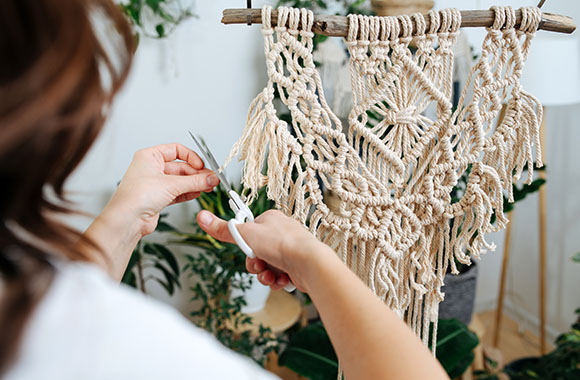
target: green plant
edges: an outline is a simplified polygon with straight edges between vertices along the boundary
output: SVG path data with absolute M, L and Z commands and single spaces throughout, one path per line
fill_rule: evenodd
M 560 334 L 555 340 L 556 348 L 551 352 L 539 357 L 531 357 L 516 360 L 506 365 L 502 372 L 508 375 L 511 380 L 530 380 L 534 379 L 551 380 L 571 380 L 580 379 L 580 307 L 575 310 L 577 317 L 576 321 L 571 326 L 570 331 Z M 479 371 L 476 378 L 480 380 L 496 380 L 500 378 L 496 374 L 489 371 Z M 571 259 L 575 262 L 580 262 L 580 252 L 575 254 Z
M 338 372 L 338 359 L 322 322 L 318 321 L 304 327 L 291 335 L 288 345 L 280 355 L 278 360 L 278 364 L 289 368 L 301 376 L 311 380 L 336 380 Z
M 335 380 L 338 372 L 338 359 L 322 322 L 317 321 L 299 330 L 290 336 L 289 343 L 280 355 L 279 360 L 279 365 L 288 367 L 299 375 L 311 380 Z M 438 324 L 436 356 L 451 378 L 459 377 L 469 366 L 472 362 L 474 357 L 473 350 L 479 343 L 477 336 L 468 329 L 466 325 L 456 319 L 439 319 Z
M 436 357 L 446 371 L 450 378 L 456 378 L 463 374 L 473 361 L 474 357 L 473 349 L 479 344 L 479 340 L 476 334 L 469 330 L 467 326 L 458 320 L 454 319 L 439 319 L 438 324 L 437 334 Z
M 257 334 L 251 332 L 252 318 L 240 312 L 245 303 L 243 297 L 230 297 L 231 290 L 236 288 L 246 290 L 250 285 L 241 279 L 240 275 L 246 273 L 245 264 L 245 254 L 234 244 L 218 242 L 205 232 L 195 223 L 193 233 L 177 233 L 178 238 L 170 243 L 198 248 L 200 252 L 184 255 L 187 263 L 183 269 L 187 276 L 196 279 L 194 287 L 189 288 L 192 292 L 192 301 L 195 308 L 191 313 L 195 324 L 213 334 L 224 345 L 261 363 L 269 351 L 277 350 L 278 340 L 269 329 L 260 324 Z M 210 211 L 223 219 L 229 220 L 235 216 L 228 204 L 229 196 L 220 184 L 213 192 L 201 194 L 197 200 L 202 208 Z M 267 199 L 265 189 L 262 189 L 254 202 L 249 206 L 254 215 L 258 215 L 274 207 L 273 202 Z
M 154 281 L 160 284 L 166 290 L 169 295 L 173 295 L 176 288 L 181 288 L 180 278 L 180 269 L 175 256 L 168 248 L 161 244 L 147 241 L 147 239 L 142 239 L 138 243 L 131 256 L 121 282 L 138 289 L 147 294 L 146 285 L 149 281 Z M 173 232 L 177 230 L 163 220 L 167 215 L 161 215 L 155 231 L 159 233 Z M 148 274 L 144 274 L 146 270 L 150 270 Z
M 513 365 L 507 365 L 504 371 L 513 380 L 543 379 L 548 380 L 565 380 L 580 379 L 580 307 L 575 310 L 577 317 L 576 322 L 571 325 L 570 331 L 562 334 L 557 337 L 555 342 L 556 348 L 551 352 L 538 358 L 531 358 L 525 361 L 517 368 Z M 573 261 L 580 262 L 580 253 L 576 253 L 572 258 Z
M 531 358 L 522 362 L 518 367 L 508 365 L 503 371 L 513 380 L 527 380 L 531 379 L 554 380 L 571 380 L 580 378 L 580 323 L 576 322 L 571 327 L 570 331 L 562 334 L 556 338 L 556 348 L 551 352 L 538 358 Z M 575 311 L 580 317 L 580 307 Z
M 162 38 L 166 37 L 174 31 L 177 26 L 185 20 L 193 16 L 191 6 L 184 6 L 180 0 L 127 0 L 119 5 L 122 10 L 134 26 L 138 35 L 153 38 Z M 145 17 L 146 12 L 150 14 L 150 18 Z M 153 28 L 155 32 L 153 35 Z

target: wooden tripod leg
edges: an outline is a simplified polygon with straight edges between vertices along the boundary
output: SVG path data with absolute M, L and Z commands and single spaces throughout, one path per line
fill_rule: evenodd
M 545 331 L 545 302 L 546 280 L 545 276 L 546 266 L 546 184 L 540 187 L 538 197 L 539 205 L 539 260 L 538 265 L 539 275 L 539 304 L 540 354 L 542 355 L 546 353 Z M 545 139 L 545 107 L 540 128 L 540 144 L 542 155 L 544 159 L 547 157 Z M 539 171 L 539 178 L 546 178 L 546 171 Z
M 512 223 L 511 218 L 513 211 L 507 214 L 509 222 L 507 226 L 506 235 L 504 245 L 499 291 L 498 298 L 498 304 L 496 309 L 495 324 L 494 329 L 493 344 L 494 348 L 498 346 L 503 306 L 505 283 L 508 265 L 511 230 Z M 499 113 L 496 129 L 500 125 L 504 118 L 507 107 L 505 103 L 504 103 Z
M 497 348 L 499 343 L 499 339 L 501 327 L 501 323 L 503 308 L 505 285 L 508 268 L 509 260 L 510 247 L 511 235 L 511 231 L 513 223 L 512 216 L 513 218 L 513 210 L 506 215 L 509 221 L 507 226 L 504 244 L 503 255 L 500 279 L 500 284 L 498 296 L 498 302 L 496 310 L 494 330 L 493 341 L 493 346 Z

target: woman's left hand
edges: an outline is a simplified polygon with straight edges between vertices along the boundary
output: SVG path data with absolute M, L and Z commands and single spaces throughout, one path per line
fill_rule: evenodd
M 166 206 L 194 199 L 202 192 L 209 192 L 220 183 L 216 174 L 205 168 L 203 162 L 195 152 L 179 144 L 165 144 L 137 151 L 130 165 L 109 203 L 86 231 L 76 248 L 92 261 L 103 267 L 114 279 L 121 279 L 133 250 L 141 237 L 153 232 L 157 225 L 160 213 Z
M 156 228 L 160 213 L 166 206 L 191 200 L 198 197 L 201 192 L 212 191 L 219 183 L 219 179 L 216 174 L 209 170 L 204 168 L 204 163 L 195 152 L 180 144 L 166 144 L 140 150 L 136 152 L 130 165 L 120 183 L 107 208 L 124 213 L 131 218 L 138 224 L 141 237 L 153 232 Z

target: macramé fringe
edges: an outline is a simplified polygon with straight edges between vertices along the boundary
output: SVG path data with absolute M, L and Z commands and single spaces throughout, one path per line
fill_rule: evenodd
M 267 185 L 267 194 L 283 212 L 305 224 L 316 237 L 333 248 L 346 264 L 427 343 L 436 337 L 438 306 L 444 297 L 441 291 L 445 272 L 458 273 L 456 261 L 465 264 L 496 246 L 484 240 L 486 233 L 504 228 L 508 222 L 503 213 L 503 190 L 513 201 L 512 185 L 526 167 L 531 182 L 534 160 L 541 166 L 539 135 L 542 108 L 538 101 L 521 87 L 519 80 L 531 42 L 540 20 L 538 8 L 522 7 L 523 18 L 519 29 L 515 29 L 515 11 L 509 7 L 493 7 L 496 19 L 484 40 L 481 56 L 472 69 L 455 111 L 452 104 L 453 47 L 461 24 L 460 13 L 454 9 L 429 12 L 430 28 L 426 30 L 423 15 L 389 17 L 349 16 L 349 34 L 345 41 L 350 53 L 350 66 L 354 105 L 347 132 L 328 106 L 312 56 L 312 11 L 279 7 L 277 27 L 271 25 L 271 7 L 263 7 L 262 18 L 269 83 L 251 104 L 245 131 L 233 148 L 226 164 L 237 154 L 244 161 L 243 182 L 251 200 L 260 188 Z M 279 119 L 274 104 L 275 89 L 292 116 L 291 125 Z M 461 176 L 468 173 L 467 187 L 458 201 L 452 202 L 451 192 Z M 330 208 L 323 195 L 321 183 L 339 200 L 338 206 Z M 436 107 L 436 118 L 431 120 L 423 114 L 430 104 Z M 506 98 L 505 115 L 496 129 L 496 120 Z M 381 119 L 372 125 L 368 116 L 372 112 Z M 418 27 L 412 36 L 412 20 Z M 495 213 L 496 227 L 490 223 Z M 467 101 L 468 89 L 474 95 Z

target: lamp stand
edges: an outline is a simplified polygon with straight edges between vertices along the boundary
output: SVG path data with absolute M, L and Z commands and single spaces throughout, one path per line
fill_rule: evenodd
M 538 198 L 539 233 L 539 261 L 538 265 L 539 275 L 539 305 L 540 353 L 541 355 L 545 354 L 546 345 L 545 340 L 545 301 L 546 279 L 545 277 L 546 267 L 546 186 L 544 185 L 539 188 Z M 545 138 L 546 137 L 545 118 L 546 109 L 543 106 L 543 115 L 540 127 L 540 145 L 543 158 L 547 158 Z M 539 171 L 539 178 L 547 179 L 545 170 Z
M 511 231 L 513 223 L 512 216 L 513 218 L 513 211 L 508 213 L 507 217 L 509 221 L 506 230 L 503 253 L 501 272 L 500 279 L 500 284 L 498 298 L 498 302 L 496 310 L 494 330 L 493 341 L 493 346 L 498 348 L 499 340 L 499 334 L 501 327 L 505 286 L 510 251 Z

